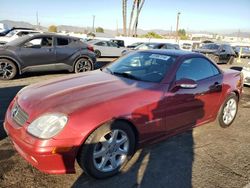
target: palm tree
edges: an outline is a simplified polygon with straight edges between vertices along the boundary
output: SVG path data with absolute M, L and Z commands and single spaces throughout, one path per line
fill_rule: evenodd
M 134 36 L 137 36 L 137 30 L 139 17 L 140 13 L 145 2 L 145 0 L 138 0 L 137 3 L 137 12 L 135 21 L 133 27 L 133 31 L 132 32 Z
M 122 0 L 122 7 L 123 21 L 123 33 L 125 37 L 127 34 L 127 27 L 126 29 L 127 25 L 127 0 Z
M 131 33 L 131 28 L 134 15 L 135 6 L 136 6 L 138 0 L 134 0 L 133 3 L 131 12 L 130 17 L 129 28 L 128 32 L 128 36 L 129 36 L 133 33 Z

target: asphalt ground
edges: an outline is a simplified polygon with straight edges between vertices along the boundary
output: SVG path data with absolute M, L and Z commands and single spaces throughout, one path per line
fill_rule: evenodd
M 182 188 L 197 187 L 197 188 L 224 187 L 232 188 L 235 187 L 250 187 L 250 87 L 244 87 L 243 95 L 239 105 L 239 109 L 237 117 L 233 125 L 226 129 L 220 128 L 216 122 L 210 123 L 196 128 L 191 131 L 172 137 L 161 143 L 148 146 L 145 148 L 138 150 L 132 159 L 121 173 L 111 178 L 103 180 L 96 180 L 88 176 L 82 171 L 78 165 L 76 174 L 64 175 L 49 175 L 40 172 L 27 163 L 13 148 L 11 143 L 4 133 L 2 126 L 5 112 L 10 102 L 18 91 L 24 86 L 41 81 L 71 74 L 67 72 L 62 71 L 58 72 L 34 73 L 28 73 L 23 75 L 17 79 L 4 82 L 0 80 L 0 187 L 97 187 L 122 188 L 147 187 L 151 188 L 166 187 Z M 99 59 L 96 68 L 101 67 L 114 59 Z M 235 63 L 234 66 L 243 66 L 248 60 L 241 63 Z M 229 65 L 219 65 L 225 69 Z

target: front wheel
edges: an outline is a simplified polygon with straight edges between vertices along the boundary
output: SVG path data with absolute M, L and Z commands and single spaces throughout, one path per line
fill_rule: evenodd
M 14 78 L 16 76 L 17 72 L 17 68 L 15 64 L 11 61 L 7 59 L 0 59 L 0 80 L 10 80 Z
M 230 126 L 233 122 L 236 116 L 238 109 L 238 99 L 235 93 L 231 93 L 227 98 L 225 102 L 223 104 L 220 109 L 220 111 L 217 118 L 220 126 L 223 128 L 226 128 Z
M 77 160 L 80 166 L 86 173 L 95 178 L 99 179 L 109 177 L 114 175 L 120 171 L 124 167 L 127 162 L 132 156 L 134 154 L 135 146 L 135 136 L 133 131 L 129 124 L 122 121 L 116 121 L 110 124 L 106 124 L 95 130 L 88 138 L 80 150 L 78 154 Z
M 92 61 L 86 58 L 81 58 L 77 60 L 75 64 L 74 71 L 75 73 L 79 73 L 84 72 L 91 71 L 93 66 Z
M 96 58 L 100 58 L 101 56 L 101 52 L 99 50 L 95 50 L 94 53 L 96 54 Z

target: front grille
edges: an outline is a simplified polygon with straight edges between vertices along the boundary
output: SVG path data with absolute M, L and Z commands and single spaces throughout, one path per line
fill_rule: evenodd
M 11 111 L 11 116 L 16 123 L 20 126 L 23 126 L 26 121 L 27 121 L 29 117 L 27 113 L 16 103 L 13 106 L 13 107 Z

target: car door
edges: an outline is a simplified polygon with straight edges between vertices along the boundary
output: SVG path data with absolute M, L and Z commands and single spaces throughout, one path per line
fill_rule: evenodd
M 80 46 L 75 44 L 74 41 L 72 39 L 65 37 L 55 37 L 55 42 L 56 58 L 56 62 L 59 63 L 63 63 L 68 61 L 68 59 L 80 49 Z
M 110 56 L 110 50 L 106 41 L 101 41 L 94 43 L 94 48 L 95 50 L 99 50 L 101 52 L 101 56 Z
M 109 56 L 120 56 L 123 50 L 125 50 L 125 48 L 121 47 L 119 47 L 116 43 L 112 42 L 107 42 L 109 50 Z
M 34 68 L 38 66 L 40 67 L 42 66 L 46 66 L 55 63 L 56 58 L 55 51 L 53 45 L 53 38 L 50 36 L 45 36 L 41 37 L 38 37 L 32 38 L 21 45 L 19 51 L 17 51 L 17 54 L 19 58 L 20 58 L 22 63 L 22 67 L 26 68 L 27 67 Z
M 182 79 L 190 79 L 194 80 L 198 85 L 194 88 L 174 88 L 166 94 L 166 126 L 167 131 L 172 130 L 185 129 L 193 127 L 200 123 L 208 121 L 213 118 L 215 114 L 218 107 L 222 89 L 222 81 L 223 77 L 217 67 L 208 60 L 204 58 L 190 58 L 183 61 L 177 71 L 175 81 L 176 82 Z

